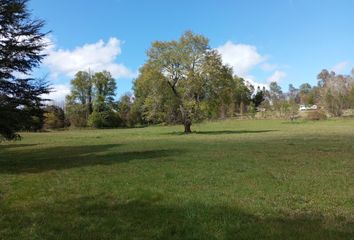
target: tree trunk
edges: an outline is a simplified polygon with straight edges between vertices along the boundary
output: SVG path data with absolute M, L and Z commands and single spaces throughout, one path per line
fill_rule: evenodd
M 244 105 L 243 101 L 241 101 L 240 106 L 240 114 L 243 118 L 244 112 Z
M 182 104 L 180 104 L 180 109 L 181 113 L 184 126 L 184 133 L 187 134 L 191 133 L 192 132 L 191 129 L 192 122 L 189 118 Z
M 225 119 L 226 117 L 226 111 L 225 106 L 223 103 L 220 108 L 220 117 L 221 119 Z
M 186 119 L 184 122 L 184 133 L 187 134 L 192 133 L 191 128 L 192 123 L 190 119 Z

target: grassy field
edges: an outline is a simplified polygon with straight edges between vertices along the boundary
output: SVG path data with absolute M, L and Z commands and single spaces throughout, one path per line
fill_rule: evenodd
M 24 133 L 21 142 L 0 144 L 0 239 L 181 239 L 354 239 L 354 120 L 339 120 L 291 123 L 280 121 L 234 121 L 209 122 L 192 126 L 195 133 L 188 135 L 181 135 L 182 126 L 154 127 L 135 129 L 101 130 L 85 130 L 39 133 Z

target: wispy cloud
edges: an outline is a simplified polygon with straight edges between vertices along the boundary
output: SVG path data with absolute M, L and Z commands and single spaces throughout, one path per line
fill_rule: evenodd
M 283 79 L 287 77 L 287 73 L 286 72 L 277 70 L 277 71 L 274 72 L 271 76 L 267 78 L 267 83 L 276 82 L 276 83 L 280 83 Z
M 338 63 L 330 69 L 332 70 L 330 71 L 334 71 L 336 73 L 342 73 L 346 70 L 348 69 L 350 63 L 347 61 L 343 61 Z

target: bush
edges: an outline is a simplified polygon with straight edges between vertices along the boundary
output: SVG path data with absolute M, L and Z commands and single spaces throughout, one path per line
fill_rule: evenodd
M 106 111 L 102 112 L 94 112 L 90 115 L 88 120 L 88 124 L 90 127 L 99 128 L 111 128 L 118 127 L 121 125 L 121 121 L 117 113 L 116 113 L 112 111 Z
M 44 128 L 49 129 L 56 129 L 63 128 L 67 126 L 67 121 L 66 123 L 65 115 L 63 109 L 57 106 L 47 106 L 45 109 L 45 115 L 44 113 L 45 119 L 44 124 Z
M 88 114 L 85 106 L 77 104 L 74 104 L 70 105 L 66 105 L 66 114 L 68 119 L 70 123 L 70 126 L 75 127 L 86 127 L 87 125 L 87 117 L 86 117 Z
M 318 110 L 314 110 L 316 111 L 308 111 L 303 113 L 304 115 L 303 117 L 308 120 L 324 120 L 328 117 L 327 116 L 324 111 Z

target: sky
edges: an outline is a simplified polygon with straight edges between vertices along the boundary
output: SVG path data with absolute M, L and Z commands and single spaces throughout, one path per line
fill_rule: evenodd
M 323 69 L 333 70 L 338 73 L 349 74 L 354 65 L 354 0 L 187 0 L 170 1 L 162 0 L 63 0 L 59 1 L 37 0 L 29 0 L 29 7 L 33 15 L 46 21 L 45 31 L 51 31 L 47 40 L 51 46 L 46 50 L 48 55 L 44 60 L 40 68 L 33 73 L 38 77 L 47 77 L 55 91 L 49 95 L 54 101 L 61 101 L 70 91 L 70 81 L 76 72 L 82 70 L 100 71 L 109 70 L 117 81 L 117 97 L 132 90 L 132 83 L 137 76 L 140 68 L 146 61 L 146 52 L 154 40 L 165 41 L 178 39 L 187 29 L 205 36 L 210 40 L 210 46 L 219 51 L 225 64 L 232 66 L 235 74 L 244 78 L 256 85 L 265 86 L 275 80 L 286 91 L 290 83 L 296 86 L 306 82 L 314 86 L 317 82 L 316 76 Z

